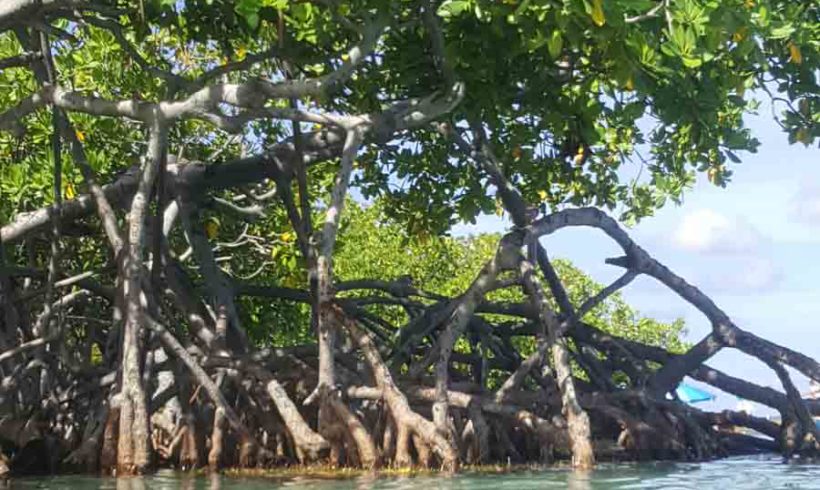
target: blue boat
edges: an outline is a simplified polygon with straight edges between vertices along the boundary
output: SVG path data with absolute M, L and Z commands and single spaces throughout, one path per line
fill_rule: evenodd
M 686 403 L 692 404 L 701 402 L 710 401 L 715 399 L 715 395 L 711 393 L 693 386 L 682 382 L 675 390 L 678 399 Z

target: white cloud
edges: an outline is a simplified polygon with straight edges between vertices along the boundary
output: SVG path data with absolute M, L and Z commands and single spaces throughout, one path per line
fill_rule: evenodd
M 797 221 L 807 224 L 820 225 L 820 184 L 814 184 L 802 185 L 792 200 L 792 216 Z
M 678 226 L 674 231 L 672 238 L 673 243 L 679 248 L 687 251 L 710 254 L 731 254 L 752 252 L 758 249 L 765 240 L 761 234 L 745 219 L 738 217 L 729 217 L 711 209 L 700 209 L 688 213 L 683 217 Z
M 748 293 L 753 292 L 757 293 L 774 290 L 784 278 L 784 272 L 773 261 L 766 258 L 752 258 L 739 261 L 731 270 L 720 273 L 712 273 L 706 278 L 707 286 L 717 291 L 732 293 L 737 292 Z

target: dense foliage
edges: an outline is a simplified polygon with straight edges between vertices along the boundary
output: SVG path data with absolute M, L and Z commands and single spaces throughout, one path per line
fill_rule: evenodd
M 501 234 L 485 234 L 455 238 L 447 237 L 417 238 L 410 236 L 398 225 L 381 222 L 381 206 L 362 208 L 352 206 L 349 210 L 349 224 L 343 228 L 335 267 L 340 281 L 368 278 L 391 280 L 407 274 L 419 290 L 445 296 L 454 296 L 467 289 L 484 264 L 491 260 L 501 238 Z M 619 293 L 615 293 L 590 311 L 583 319 L 602 330 L 632 340 L 661 347 L 673 352 L 682 352 L 686 345 L 683 341 L 684 327 L 682 319 L 668 324 L 642 316 L 627 304 Z M 565 260 L 555 260 L 553 264 L 573 304 L 580 304 L 587 298 L 599 293 L 604 287 Z M 526 298 L 522 290 L 505 289 L 491 293 L 488 297 L 495 301 L 521 302 Z
M 790 141 L 811 145 L 818 136 L 818 6 L 812 1 L 678 0 L 659 5 L 650 1 L 554 0 L 516 1 L 448 0 L 437 6 L 452 76 L 466 84 L 466 99 L 452 115 L 453 121 L 482 122 L 508 173 L 530 202 L 553 206 L 565 203 L 619 207 L 628 218 L 644 217 L 668 198 L 678 199 L 697 171 L 707 172 L 715 184 L 724 184 L 744 151 L 754 151 L 758 143 L 743 125 L 742 115 L 757 108 L 756 100 L 770 92 Z M 192 79 L 221 63 L 259 59 L 250 69 L 227 74 L 231 81 L 280 74 L 285 62 L 306 76 L 320 76 L 338 67 L 339 60 L 327 56 L 354 40 L 362 24 L 377 15 L 392 22 L 378 49 L 377 64 L 363 66 L 337 97 L 303 99 L 304 106 L 359 112 L 375 111 L 391 101 L 430 94 L 443 84 L 435 69 L 430 34 L 419 17 L 419 3 L 364 1 L 322 3 L 256 0 L 171 2 L 140 0 L 139 7 L 118 18 L 120 27 L 116 30 L 89 15 L 85 25 L 67 24 L 71 36 L 55 44 L 60 82 L 69 88 L 114 99 L 134 97 L 153 101 L 179 89 L 178 77 Z M 456 219 L 472 220 L 480 212 L 495 212 L 496 205 L 486 191 L 486 177 L 436 133 L 423 130 L 399 143 L 374 147 L 362 159 L 358 182 L 367 196 L 383 195 L 392 202 L 388 209 L 414 230 L 444 230 Z M 36 208 L 49 200 L 48 118 L 41 114 L 26 121 L 26 137 L 2 136 L 0 154 L 16 165 L 3 165 L 2 215 L 8 220 L 14 211 Z M 136 161 L 145 149 L 138 127 L 111 120 L 75 115 L 77 129 L 88 138 L 89 161 L 105 176 Z M 190 122 L 175 126 L 170 144 L 188 158 L 208 160 L 228 139 L 202 123 Z M 5 69 L 0 76 L 0 106 L 10 107 L 37 87 L 28 69 Z M 281 123 L 261 121 L 245 129 L 241 142 L 249 153 L 287 132 Z M 8 31 L 0 39 L 0 59 L 25 51 Z M 638 182 L 622 180 L 624 165 L 647 169 Z M 65 165 L 66 182 L 79 183 L 79 172 L 69 164 Z M 120 35 L 135 47 L 123 48 L 116 35 Z M 239 151 L 240 143 L 233 139 L 232 152 Z M 156 77 L 158 70 L 168 70 L 171 74 Z

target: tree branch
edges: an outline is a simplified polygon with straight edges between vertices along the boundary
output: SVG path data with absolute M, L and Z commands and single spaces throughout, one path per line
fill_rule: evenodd
M 0 59 L 0 70 L 15 67 L 22 67 L 29 66 L 33 62 L 43 58 L 42 52 L 36 51 L 38 52 L 27 52 L 14 56 L 2 59 Z

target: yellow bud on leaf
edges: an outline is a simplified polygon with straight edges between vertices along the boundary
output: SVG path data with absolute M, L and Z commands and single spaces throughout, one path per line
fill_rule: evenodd
M 208 239 L 213 239 L 217 237 L 219 230 L 219 222 L 214 219 L 209 219 L 205 224 L 205 233 Z
M 813 139 L 808 129 L 804 128 L 800 128 L 797 132 L 795 136 L 795 140 L 807 146 L 812 143 Z
M 802 54 L 800 50 L 799 46 L 798 46 L 792 42 L 789 43 L 790 61 L 793 63 L 798 65 L 802 64 Z
M 504 213 L 504 208 L 500 200 L 496 199 L 495 204 L 495 214 L 500 217 L 502 217 Z
M 85 141 L 85 136 L 83 132 L 79 130 L 75 130 L 75 134 L 78 141 L 83 142 Z
M 90 358 L 89 360 L 92 366 L 100 366 L 103 362 L 103 354 L 99 344 L 95 342 L 91 345 L 90 354 Z
M 592 10 L 590 14 L 594 23 L 599 27 L 604 25 L 606 21 L 605 16 L 603 9 L 603 0 L 592 0 Z
M 583 164 L 585 159 L 585 150 L 583 146 L 579 146 L 578 150 L 576 154 L 573 159 L 574 163 L 579 166 Z
M 710 168 L 707 172 L 707 176 L 710 183 L 715 184 L 717 184 L 717 180 L 718 172 L 717 168 Z
M 76 195 L 75 190 L 71 182 L 67 182 L 64 187 L 64 194 L 66 199 L 73 199 Z
M 748 29 L 744 26 L 739 29 L 733 34 L 732 38 L 734 42 L 738 43 L 742 41 L 746 36 L 747 30 Z

